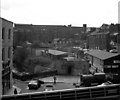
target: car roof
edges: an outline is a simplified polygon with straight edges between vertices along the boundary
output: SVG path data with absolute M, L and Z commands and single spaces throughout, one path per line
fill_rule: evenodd
M 46 87 L 53 87 L 53 84 L 47 84 Z

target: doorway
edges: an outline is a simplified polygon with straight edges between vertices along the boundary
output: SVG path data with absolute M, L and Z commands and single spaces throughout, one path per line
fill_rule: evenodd
M 70 64 L 68 67 L 68 75 L 71 75 L 72 73 L 72 66 Z

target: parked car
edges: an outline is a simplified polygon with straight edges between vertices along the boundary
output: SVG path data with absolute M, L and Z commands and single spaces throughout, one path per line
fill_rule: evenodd
M 44 90 L 47 91 L 53 91 L 54 89 L 54 88 L 53 84 L 49 84 L 45 85 L 45 86 Z
M 78 88 L 82 85 L 79 83 L 73 83 L 73 85 L 77 88 Z
M 38 80 L 31 80 L 28 84 L 29 89 L 38 89 L 41 85 Z
M 105 82 L 97 86 L 103 86 L 112 85 L 113 83 L 109 81 Z
M 113 49 L 109 51 L 112 53 L 118 53 L 118 50 L 117 49 Z

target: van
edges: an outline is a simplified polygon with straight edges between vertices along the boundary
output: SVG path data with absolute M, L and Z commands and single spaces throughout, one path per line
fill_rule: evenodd
M 81 85 L 87 87 L 92 86 L 96 86 L 105 82 L 106 80 L 106 78 L 105 73 L 95 73 L 94 75 L 92 74 L 85 74 L 81 75 Z

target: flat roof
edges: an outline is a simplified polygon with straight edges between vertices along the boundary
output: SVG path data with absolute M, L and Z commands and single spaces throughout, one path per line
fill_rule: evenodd
M 99 58 L 99 59 L 103 60 L 114 57 L 120 55 L 117 53 L 111 53 L 106 51 L 100 50 L 92 50 L 85 53 L 87 53 L 88 54 L 95 57 Z
M 50 54 L 58 56 L 56 55 L 63 55 L 68 53 L 66 52 L 65 52 L 57 50 L 53 50 L 49 49 L 48 52 Z

